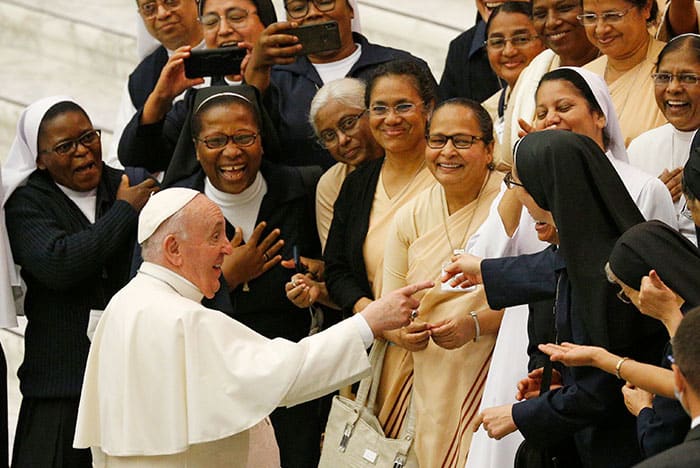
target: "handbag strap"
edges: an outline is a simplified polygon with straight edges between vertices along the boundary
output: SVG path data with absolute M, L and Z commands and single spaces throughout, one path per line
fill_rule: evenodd
M 375 339 L 370 352 L 369 359 L 372 370 L 371 374 L 361 380 L 356 398 L 356 402 L 361 406 L 366 406 L 374 415 L 374 408 L 383 366 L 384 358 L 388 343 L 385 340 Z

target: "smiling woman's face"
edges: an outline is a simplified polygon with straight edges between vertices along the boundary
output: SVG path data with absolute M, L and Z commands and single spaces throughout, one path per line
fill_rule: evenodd
M 527 15 L 521 13 L 501 12 L 491 20 L 488 33 L 488 40 L 499 39 L 508 40 L 501 49 L 487 45 L 487 51 L 489 62 L 496 75 L 503 79 L 512 87 L 521 73 L 534 57 L 538 55 L 544 48 L 541 38 L 535 38 L 522 45 L 515 46 L 511 39 L 520 36 L 527 36 L 532 37 L 537 36 L 533 23 Z
M 682 48 L 665 54 L 658 68 L 657 73 L 668 73 L 676 76 L 668 83 L 655 85 L 655 94 L 657 105 L 668 120 L 675 128 L 684 131 L 692 131 L 700 128 L 700 82 L 693 84 L 684 84 L 679 81 L 678 75 L 691 75 L 700 76 L 700 64 L 697 59 L 697 53 L 689 48 Z
M 387 75 L 377 78 L 370 95 L 370 127 L 375 139 L 386 152 L 395 153 L 411 151 L 417 149 L 422 152 L 425 145 L 425 131 L 429 112 L 422 100 L 415 81 L 410 75 Z M 379 116 L 371 110 L 376 106 L 388 106 L 392 108 L 385 114 Z M 403 112 L 396 112 L 396 105 L 409 104 L 413 106 L 410 110 Z
M 594 24 L 584 26 L 590 42 L 594 45 L 604 54 L 616 60 L 622 60 L 633 55 L 648 39 L 649 35 L 647 28 L 646 20 L 650 13 L 649 5 L 641 9 L 626 0 L 583 0 L 583 13 L 599 15 L 598 21 Z M 613 12 L 626 13 L 617 21 L 610 21 L 604 22 L 600 19 L 600 15 Z
M 88 143 L 76 143 L 74 150 L 66 155 L 59 154 L 54 150 L 57 146 L 70 140 L 75 140 L 94 130 L 89 118 L 82 112 L 76 110 L 64 112 L 43 123 L 38 138 L 38 147 L 37 168 L 47 170 L 54 182 L 73 190 L 83 192 L 92 190 L 99 184 L 102 173 L 102 165 L 101 142 L 99 137 Z

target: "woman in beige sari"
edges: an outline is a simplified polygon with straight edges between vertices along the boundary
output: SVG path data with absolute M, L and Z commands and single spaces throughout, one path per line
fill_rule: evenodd
M 521 73 L 538 54 L 543 51 L 545 47 L 542 39 L 535 29 L 532 19 L 532 7 L 529 2 L 517 1 L 508 1 L 493 10 L 486 27 L 486 48 L 490 65 L 498 77 L 507 83 L 507 87 L 499 91 L 482 103 L 493 119 L 496 137 L 496 148 L 505 141 L 503 137 L 505 122 L 505 114 L 508 108 L 512 92 Z
M 417 423 L 415 449 L 421 466 L 432 467 L 464 466 L 473 430 L 472 421 L 477 413 L 502 312 L 489 311 L 482 291 L 448 290 L 438 281 L 443 263 L 448 262 L 487 217 L 490 204 L 499 191 L 501 174 L 493 171 L 492 159 L 494 143 L 491 117 L 478 103 L 456 98 L 441 104 L 435 111 L 429 128 L 426 165 L 439 183 L 424 191 L 397 213 L 386 239 L 383 291 L 388 291 L 419 278 L 436 280 L 436 286 L 423 295 L 417 318 L 406 328 L 384 335 L 393 345 L 388 348 L 380 387 L 382 403 L 380 418 L 391 435 L 399 433 L 412 392 Z
M 666 123 L 666 119 L 656 105 L 654 94 L 655 87 L 651 75 L 654 71 L 657 57 L 665 44 L 653 38 L 649 33 L 647 28 L 649 23 L 654 21 L 659 10 L 654 0 L 583 0 L 583 14 L 579 15 L 579 19 L 584 26 L 590 42 L 604 54 L 584 67 L 604 77 L 609 88 L 625 141 L 625 146 L 629 145 L 630 141 L 642 133 Z

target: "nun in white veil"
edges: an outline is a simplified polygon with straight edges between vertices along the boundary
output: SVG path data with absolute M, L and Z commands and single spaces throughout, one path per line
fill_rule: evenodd
M 584 134 L 597 142 L 613 164 L 629 193 L 646 219 L 658 219 L 675 228 L 677 224 L 674 207 L 670 195 L 662 182 L 629 164 L 620 127 L 606 83 L 599 75 L 578 67 L 563 67 L 547 73 L 542 77 L 535 96 L 536 104 L 541 111 L 546 110 L 549 98 L 561 99 L 568 96 L 561 93 L 547 92 L 548 82 L 567 82 L 566 89 L 579 99 L 584 98 L 592 121 L 602 113 L 605 125 L 593 134 L 588 135 L 583 127 L 568 126 L 565 117 L 535 119 L 534 126 L 536 130 L 560 128 Z M 482 408 L 513 403 L 517 383 L 527 375 L 527 309 L 524 305 L 506 309 L 499 332 L 482 400 Z M 489 218 L 467 243 L 467 252 L 482 257 L 499 257 L 535 253 L 548 245 L 537 239 L 534 220 L 525 209 L 516 207 L 516 220 L 504 220 L 501 215 L 500 204 L 508 189 L 503 185 L 501 193 L 492 204 Z M 515 452 L 523 438 L 517 431 L 499 441 L 488 438 L 482 427 L 474 436 L 466 466 L 470 468 L 497 468 L 503 466 L 512 466 Z M 508 232 L 507 225 L 516 226 L 512 232 Z M 550 109 L 547 115 L 555 113 Z
M 5 203 L 16 188 L 24 184 L 29 176 L 36 168 L 37 139 L 40 120 L 49 108 L 58 102 L 72 99 L 65 97 L 55 97 L 42 100 L 24 110 L 18 121 L 16 134 L 0 176 L 0 194 L 2 198 L 0 232 L 0 328 L 11 328 L 17 326 L 17 312 L 22 310 L 24 288 L 19 272 L 19 267 L 15 265 L 10 247 L 5 220 Z M 7 368 L 4 352 L 0 346 L 0 407 L 0 465 L 8 467 L 7 384 Z

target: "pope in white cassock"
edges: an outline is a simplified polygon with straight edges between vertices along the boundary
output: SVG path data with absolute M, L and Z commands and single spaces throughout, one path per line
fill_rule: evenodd
M 227 316 L 199 304 L 203 296 L 212 297 L 219 286 L 220 266 L 232 247 L 226 237 L 224 216 L 216 205 L 197 191 L 173 187 L 152 196 L 139 217 L 138 238 L 145 260 L 135 278 L 111 299 L 96 329 L 87 364 L 81 396 L 74 447 L 92 449 L 95 466 L 122 467 L 268 467 L 279 463 L 274 435 L 265 417 L 278 406 L 291 406 L 317 397 L 362 378 L 370 368 L 365 350 L 382 331 L 406 325 L 420 302 L 410 295 L 433 285 L 429 282 L 407 286 L 371 304 L 362 313 L 297 343 L 279 339 L 269 340 Z

